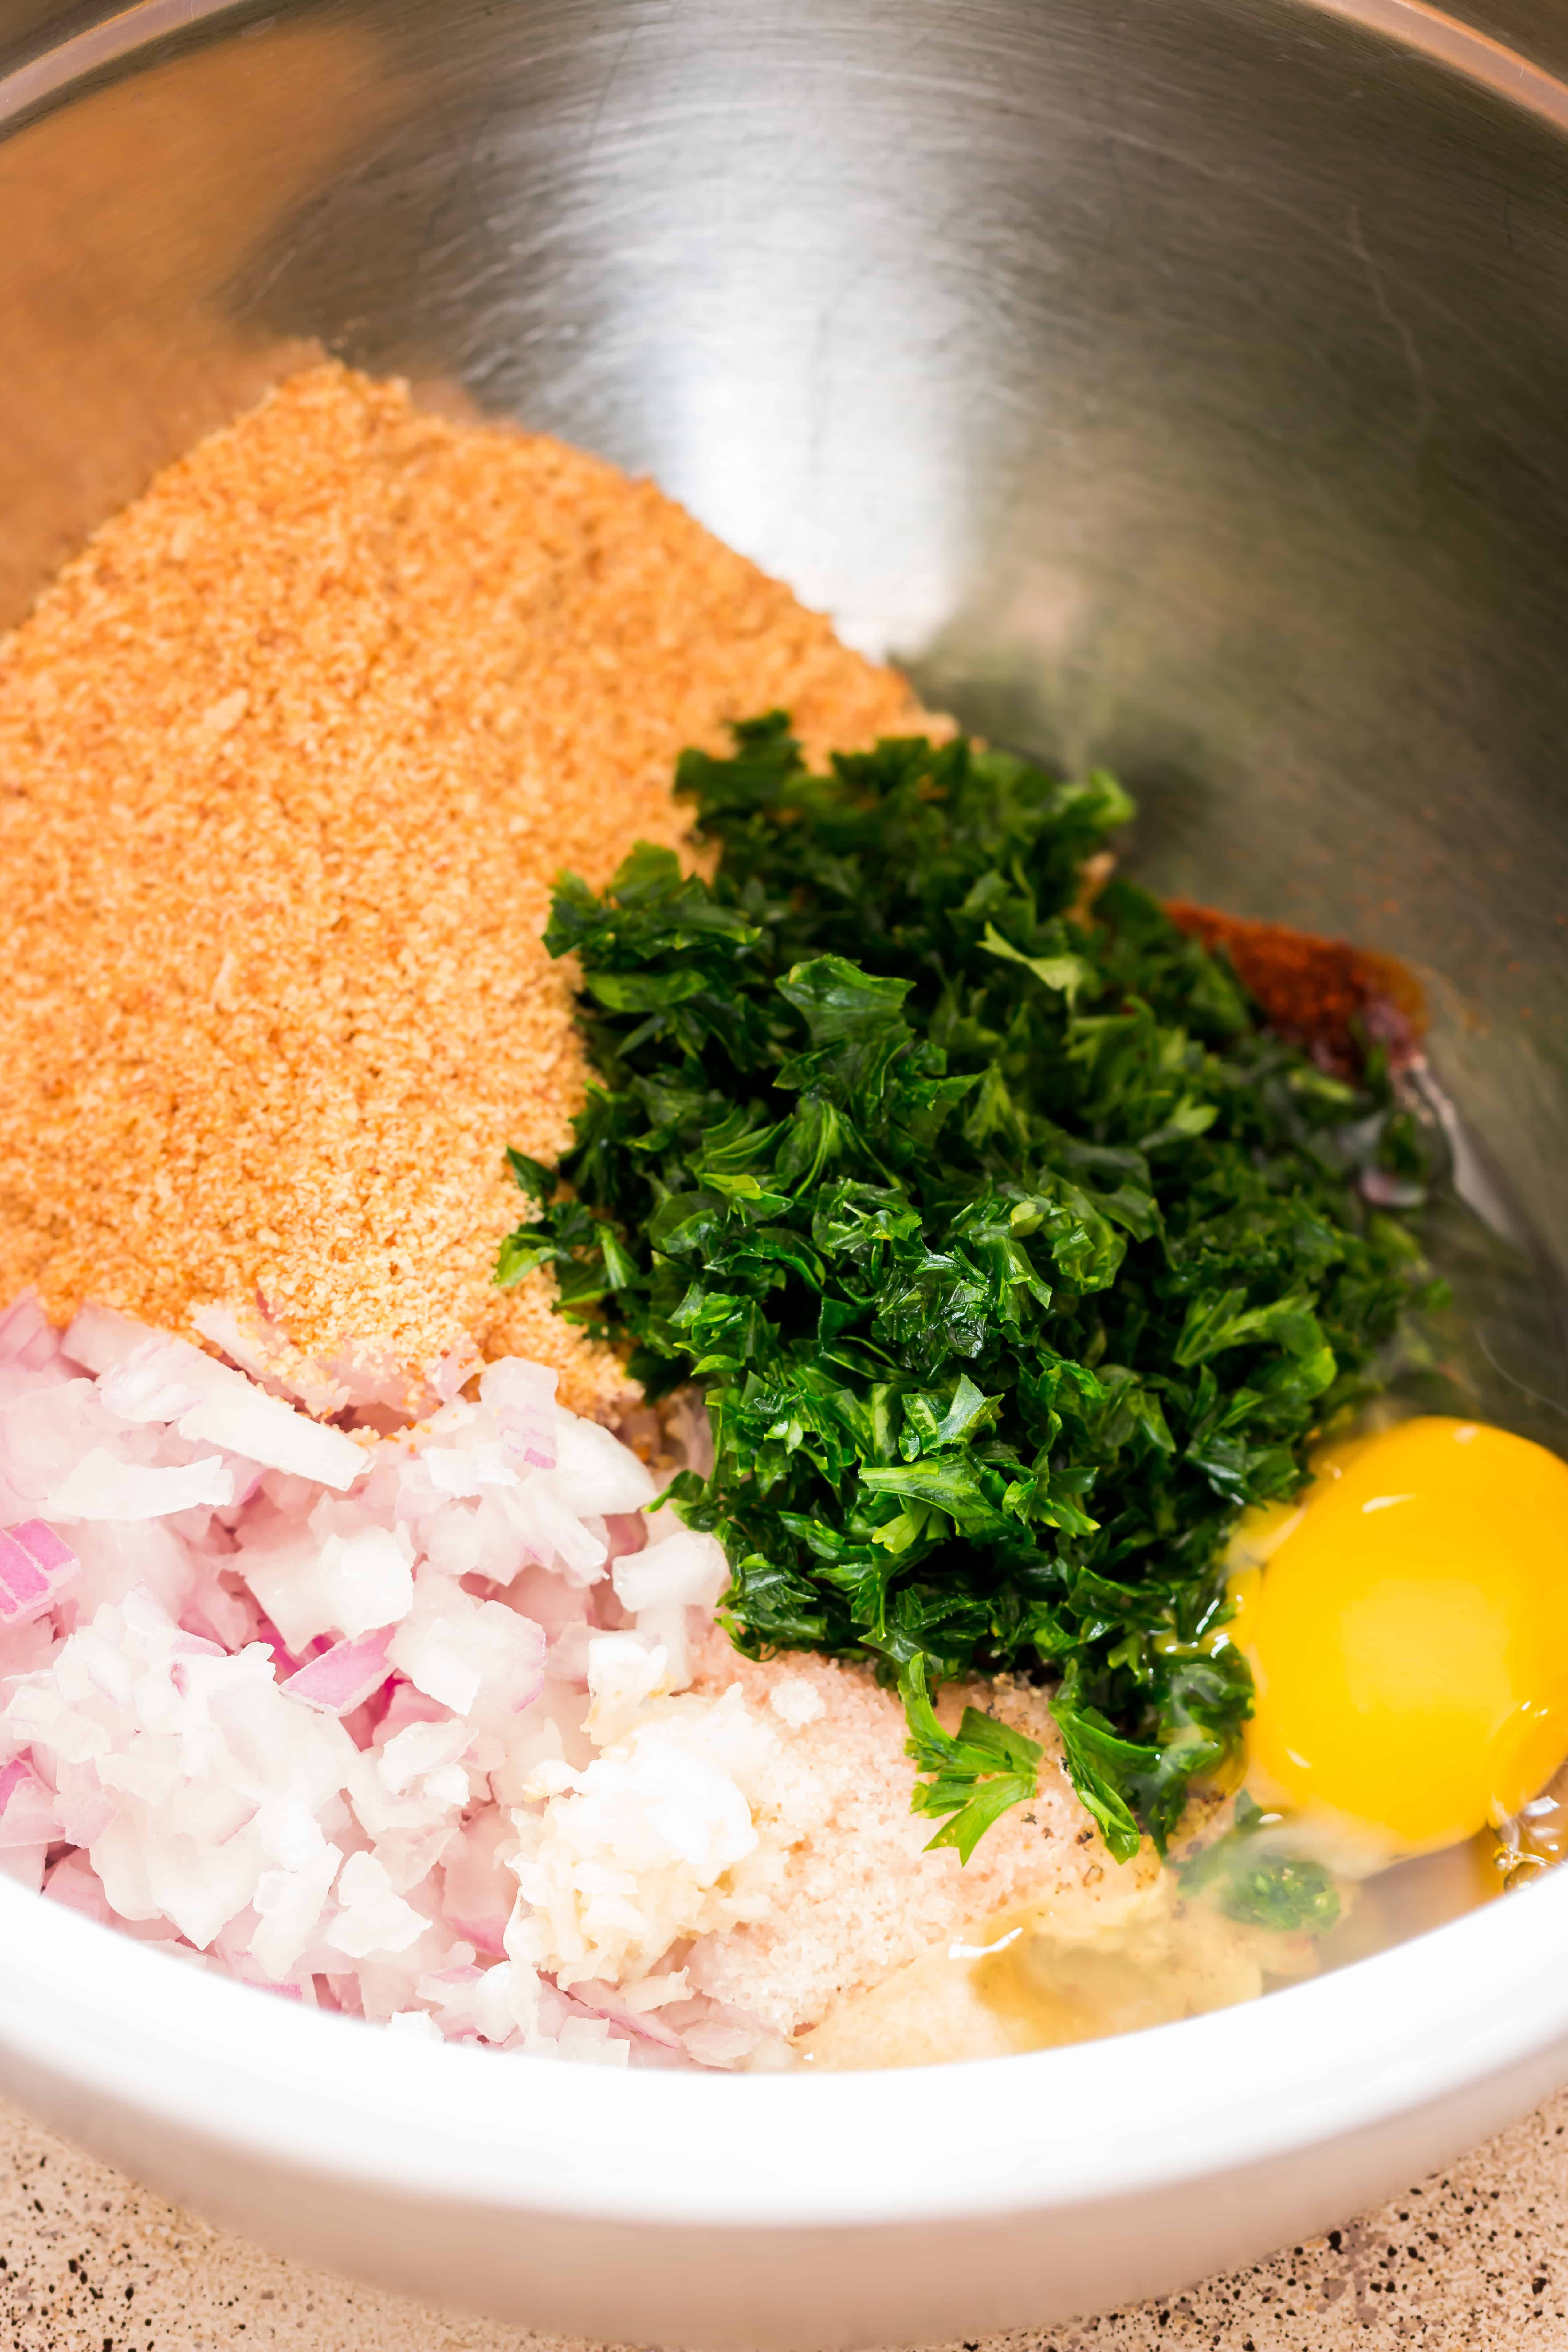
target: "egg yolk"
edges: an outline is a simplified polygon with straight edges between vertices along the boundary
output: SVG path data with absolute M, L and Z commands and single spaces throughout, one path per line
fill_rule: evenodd
M 1268 1525 L 1253 1514 L 1254 1565 L 1234 1577 L 1235 1637 L 1250 1660 L 1257 1686 L 1247 1759 L 1275 1801 L 1306 1811 L 1329 1808 L 1411 1853 L 1455 1843 L 1520 1809 L 1568 1756 L 1568 1464 L 1531 1442 L 1485 1424 L 1422 1416 L 1323 1453 L 1302 1506 Z M 1246 1558 L 1249 1529 L 1243 1522 L 1238 1550 Z

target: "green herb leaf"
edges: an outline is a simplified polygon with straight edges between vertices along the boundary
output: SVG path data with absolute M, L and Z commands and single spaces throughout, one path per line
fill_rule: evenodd
M 1035 1795 L 1042 1750 L 1040 1744 L 974 1708 L 965 1707 L 957 1735 L 947 1734 L 937 1721 L 927 1689 L 925 1658 L 918 1654 L 908 1664 L 900 1681 L 910 1728 L 907 1748 L 920 1773 L 913 1810 L 933 1817 L 951 1816 L 929 1843 L 927 1850 L 952 1845 L 966 1863 L 979 1838 L 1002 1812 Z
M 512 1155 L 535 1213 L 504 1244 L 497 1279 L 551 1270 L 565 1313 L 619 1337 L 653 1395 L 695 1377 L 706 1384 L 716 1451 L 710 1477 L 678 1481 L 677 1507 L 723 1543 L 733 1568 L 723 1622 L 751 1655 L 795 1647 L 869 1659 L 903 1690 L 922 1779 L 917 1807 L 951 1817 L 940 1836 L 966 1854 L 991 1819 L 1033 1790 L 1034 1748 L 972 1712 L 954 1739 L 936 1728 L 928 1694 L 946 1676 L 1007 1672 L 1049 1676 L 1069 1775 L 1117 1856 L 1173 1835 L 1192 1784 L 1229 1766 L 1252 1700 L 1245 1661 L 1224 1643 L 1223 1542 L 1239 1509 L 1300 1486 L 1310 1431 L 1385 1378 L 1396 1336 L 1433 1294 L 1410 1224 L 1364 1203 L 1358 1179 L 1377 1166 L 1416 1192 L 1438 1180 L 1436 1151 L 1373 1065 L 1362 1087 L 1330 1081 L 1265 1028 L 1232 977 L 1130 883 L 1110 882 L 1089 925 L 1074 915 L 1083 864 L 1131 814 L 1127 795 L 1103 772 L 1073 783 L 963 740 L 895 740 L 809 772 L 781 712 L 737 728 L 733 758 L 683 753 L 677 781 L 721 856 L 713 882 L 683 873 L 672 852 L 637 845 L 604 894 L 561 877 L 546 944 L 580 959 L 584 1033 L 599 1074 L 558 1177 Z
M 1204 1895 L 1237 1922 L 1284 1932 L 1326 1933 L 1341 1917 L 1341 1898 L 1331 1873 L 1314 1860 L 1268 1848 L 1258 1835 L 1279 1825 L 1279 1815 L 1266 1813 L 1243 1790 L 1237 1798 L 1233 1827 L 1183 1868 L 1182 1887 L 1184 1895 Z

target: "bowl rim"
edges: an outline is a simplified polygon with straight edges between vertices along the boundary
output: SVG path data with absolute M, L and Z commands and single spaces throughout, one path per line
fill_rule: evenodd
M 313 2011 L 169 1955 L 0 1878 L 0 2063 L 73 2086 L 85 2115 L 98 2102 L 300 2175 L 489 2210 L 635 2224 L 700 2224 L 706 2231 L 856 2230 L 1080 2206 L 1287 2158 L 1426 2106 L 1568 2040 L 1568 1871 L 1344 1969 L 1201 2018 L 1066 2049 L 952 2064 L 819 2075 L 625 2071 L 429 2042 L 358 2020 Z
M 159 42 L 195 37 L 224 16 L 256 10 L 256 32 L 268 32 L 278 19 L 263 0 L 130 0 L 129 6 L 100 0 L 106 14 L 56 42 L 47 40 L 0 80 L 0 139 L 27 117 L 69 96 L 72 87 L 134 59 L 138 52 Z M 1431 5 L 1429 0 L 1290 0 L 1300 10 L 1341 18 L 1460 76 L 1561 131 L 1568 131 L 1568 82 L 1498 38 Z

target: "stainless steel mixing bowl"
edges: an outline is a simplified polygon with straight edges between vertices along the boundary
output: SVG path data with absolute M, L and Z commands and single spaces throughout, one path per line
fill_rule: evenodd
M 1430 974 L 1436 1060 L 1529 1220 L 1568 1263 L 1568 11 L 1552 0 L 1493 0 L 1473 30 L 1408 0 L 144 0 L 113 13 L 0 0 L 0 618 L 161 463 L 318 341 L 354 362 L 560 432 L 658 480 L 871 647 L 907 661 L 929 696 L 994 736 L 1065 761 L 1112 764 L 1140 796 L 1137 856 L 1155 885 L 1359 937 Z M 1502 2102 L 1568 2072 L 1568 2057 L 1537 2055 Z
M 37 51 L 0 89 L 13 134 L 0 152 L 0 510 L 6 514 L 0 613 L 13 612 L 80 535 L 310 336 L 364 365 L 438 380 L 656 476 L 706 520 L 982 729 L 1053 756 L 1117 765 L 1142 798 L 1141 856 L 1156 882 L 1389 947 L 1437 973 L 1442 1063 L 1538 1224 L 1567 1259 L 1568 838 L 1562 777 L 1568 577 L 1567 93 L 1549 70 L 1403 0 L 142 0 L 51 49 L 36 46 L 82 12 L 12 0 L 0 19 Z M 1568 58 L 1568 16 L 1557 0 L 1510 0 L 1520 26 Z

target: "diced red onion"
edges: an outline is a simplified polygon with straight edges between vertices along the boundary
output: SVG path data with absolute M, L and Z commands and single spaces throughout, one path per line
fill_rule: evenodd
M 79 1574 L 79 1557 L 52 1528 L 40 1519 L 30 1519 L 0 1533 L 0 1622 L 12 1625 L 25 1623 L 43 1613 Z
M 552 1471 L 558 1459 L 554 1401 L 558 1375 L 545 1368 L 510 1358 L 487 1368 L 480 1381 L 480 1399 L 491 1412 L 508 1453 L 527 1465 Z
M 480 1368 L 480 1360 L 471 1345 L 465 1342 L 438 1360 L 427 1374 L 428 1384 L 442 1404 L 449 1403 Z
M 0 1851 L 56 1843 L 61 1835 L 54 1801 L 25 1759 L 17 1758 L 0 1771 Z
M 26 1290 L 0 1316 L 0 1363 L 21 1362 L 31 1342 L 50 1327 L 35 1290 Z
M 1359 1178 L 1359 1188 L 1363 1197 L 1373 1205 L 1385 1208 L 1406 1209 L 1419 1205 L 1425 1197 L 1424 1190 L 1420 1185 L 1405 1181 L 1381 1169 L 1370 1168 L 1363 1171 Z
M 95 1844 L 113 1821 L 117 1809 L 114 1800 L 103 1790 L 80 1781 L 68 1790 L 63 1780 L 58 1801 L 61 1838 L 73 1846 L 84 1849 Z
M 285 1693 L 322 1712 L 341 1717 L 362 1705 L 389 1679 L 392 1671 L 387 1654 L 395 1628 L 389 1625 L 353 1640 L 342 1640 L 299 1668 L 280 1685 Z
M 566 1997 L 573 2003 L 640 2038 L 673 2051 L 682 2047 L 679 2035 L 653 2011 L 638 2011 L 628 2007 L 615 1986 L 597 1981 L 574 1982 Z
M 688 2028 L 719 2014 L 698 1996 L 654 2017 L 607 1981 L 566 1992 L 502 1956 L 518 1897 L 515 1788 L 528 1759 L 574 1738 L 584 1710 L 559 1676 L 599 1631 L 626 1618 L 607 1569 L 621 1562 L 630 1595 L 680 1620 L 706 1572 L 689 1535 L 650 1549 L 646 1517 L 658 1488 L 637 1450 L 556 1405 L 554 1372 L 511 1359 L 488 1367 L 464 1401 L 475 1360 L 456 1350 L 417 1396 L 392 1357 L 345 1346 L 333 1364 L 313 1369 L 272 1322 L 258 1322 L 255 1379 L 243 1330 L 202 1327 L 244 1370 L 105 1308 L 84 1307 L 62 1339 L 34 1299 L 0 1315 L 0 1872 L 151 1944 L 197 1950 L 242 1980 L 374 2021 L 423 2019 L 447 2037 L 666 2066 L 694 2063 Z M 353 1437 L 297 1410 L 292 1399 L 361 1414 Z
M 115 1918 L 103 1890 L 84 1853 L 78 1850 L 66 1854 L 49 1872 L 43 1890 L 52 1898 L 103 1925 L 115 1925 Z
M 611 1561 L 625 1558 L 644 1549 L 649 1541 L 646 1514 L 639 1512 L 605 1514 L 604 1521 L 606 1533 L 608 1557 Z

